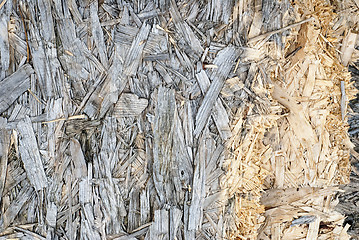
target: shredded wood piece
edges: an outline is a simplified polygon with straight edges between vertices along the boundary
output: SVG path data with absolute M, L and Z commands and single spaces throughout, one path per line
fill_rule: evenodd
M 289 29 L 303 24 L 314 20 L 314 18 L 312 17 L 293 24 L 291 24 L 287 26 L 280 29 L 269 32 L 249 39 L 248 44 L 255 43 L 253 42 L 259 41 L 265 39 L 267 39 L 273 35 L 279 33 L 283 32 Z

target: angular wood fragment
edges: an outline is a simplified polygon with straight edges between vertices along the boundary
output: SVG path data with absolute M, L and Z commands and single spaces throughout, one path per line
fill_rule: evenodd
M 340 82 L 341 94 L 341 104 L 340 102 L 341 108 L 341 117 L 344 122 L 347 112 L 347 107 L 348 101 L 346 95 L 345 86 L 345 82 L 343 81 Z
M 70 143 L 70 147 L 71 155 L 74 166 L 74 177 L 80 179 L 87 176 L 87 169 L 85 160 L 81 147 L 80 143 L 75 139 L 72 139 Z
M 170 210 L 166 210 L 164 209 L 160 210 L 156 210 L 154 214 L 154 221 L 150 227 L 146 235 L 145 240 L 149 240 L 163 238 L 164 235 L 165 237 L 164 239 L 172 240 L 176 239 L 177 232 L 179 225 L 179 219 L 180 219 L 182 215 L 181 211 L 177 208 L 171 206 Z
M 206 156 L 206 148 L 205 141 L 201 139 L 201 143 L 198 151 L 198 155 L 195 162 L 195 169 L 193 179 L 193 186 L 192 199 L 191 204 L 189 209 L 188 226 L 188 231 L 199 230 L 201 226 L 203 215 L 203 209 L 205 193 L 205 183 L 206 179 L 205 172 L 205 159 L 209 156 Z
M 314 20 L 314 18 L 312 17 L 293 24 L 291 24 L 287 26 L 280 29 L 269 32 L 249 39 L 248 43 L 251 44 L 257 41 L 259 41 L 264 39 L 268 39 L 269 37 L 273 35 L 284 31 L 297 26 Z
M 201 55 L 203 51 L 203 49 L 200 42 L 186 22 L 184 21 L 183 20 L 178 10 L 176 2 L 174 0 L 170 0 L 171 4 L 170 12 L 177 29 L 183 36 L 187 43 L 189 47 L 199 55 Z
M 175 100 L 174 91 L 161 86 L 160 86 L 158 90 L 157 103 L 155 114 L 155 120 L 153 128 L 154 139 L 153 154 L 153 178 L 155 187 L 160 200 L 161 204 L 164 204 L 168 199 L 172 199 L 174 197 L 173 190 L 170 183 L 171 176 L 170 175 L 171 169 L 173 165 L 172 160 L 173 136 L 174 132 L 175 112 L 176 105 Z
M 124 74 L 127 76 L 132 76 L 136 74 L 137 69 L 139 66 L 142 59 L 142 53 L 146 43 L 151 27 L 150 25 L 145 22 L 144 22 L 137 35 L 133 41 L 131 45 L 131 47 L 126 57 L 124 64 Z
M 9 40 L 8 27 L 8 23 L 10 20 L 11 9 L 11 5 L 12 5 L 10 1 L 2 1 L 0 5 L 4 7 L 2 11 L 0 6 L 1 11 L 0 16 L 0 55 L 1 56 L 0 63 L 0 80 L 4 79 L 8 70 L 10 63 Z
M 45 98 L 54 96 L 56 88 L 56 84 L 52 76 L 52 70 L 57 67 L 59 61 L 52 61 L 52 57 L 48 53 L 47 43 L 42 40 L 40 33 L 38 28 L 39 26 L 33 24 L 29 24 L 29 36 L 31 37 L 31 41 L 29 41 L 30 50 L 31 54 L 31 58 L 33 59 L 33 66 L 36 74 L 40 83 L 40 89 L 42 94 Z M 35 2 L 29 2 L 30 14 L 31 12 L 30 16 L 33 20 L 35 18 L 34 14 Z M 51 37 L 51 33 L 46 33 L 50 34 Z
M 128 227 L 129 232 L 133 232 L 132 231 L 140 226 L 140 222 L 139 205 L 139 200 L 140 200 L 138 191 L 133 189 L 130 193 L 130 199 L 128 217 L 128 224 L 127 229 Z
M 212 79 L 211 84 L 198 110 L 196 117 L 196 127 L 194 133 L 196 139 L 202 131 L 205 125 L 206 124 L 220 92 L 222 89 L 225 80 L 228 76 L 232 68 L 235 64 L 235 61 L 238 57 L 238 53 L 235 47 L 228 47 L 219 52 L 213 63 L 218 66 L 218 69 L 214 69 L 210 75 L 210 79 Z
M 261 199 L 261 203 L 267 208 L 271 208 L 279 206 L 286 205 L 298 200 L 309 196 L 309 197 L 329 195 L 338 190 L 338 188 L 336 187 L 329 187 L 324 189 L 320 188 L 308 187 L 304 187 L 300 188 L 277 189 L 271 189 L 266 191 L 263 195 Z
M 16 99 L 28 89 L 30 88 L 30 78 L 29 80 L 30 75 L 34 73 L 34 71 L 30 64 L 25 64 L 14 73 L 8 77 L 0 81 L 0 113 L 4 112 Z
M 142 190 L 140 194 L 140 219 L 141 225 L 145 224 L 149 220 L 150 216 L 150 202 L 149 195 L 148 191 L 144 190 Z
M 307 234 L 306 239 L 317 239 L 319 234 L 320 222 L 321 222 L 320 220 L 320 216 L 318 216 L 313 222 L 309 223 L 308 233 Z
M 118 97 L 125 87 L 126 81 L 120 74 L 122 73 L 123 69 L 123 59 L 121 55 L 123 53 L 122 48 L 119 44 L 115 44 L 114 53 L 112 64 L 104 84 L 98 97 L 100 98 L 98 101 L 102 101 L 100 99 L 103 99 L 99 115 L 101 117 L 103 117 L 111 106 L 118 101 Z
M 147 99 L 139 98 L 137 95 L 129 93 L 122 93 L 120 97 L 114 108 L 113 116 L 116 117 L 124 117 L 137 116 L 141 114 L 148 105 L 148 101 Z
M 2 231 L 10 225 L 14 220 L 18 214 L 21 210 L 23 206 L 29 199 L 33 194 L 34 190 L 29 184 L 24 184 L 24 186 L 21 190 L 16 199 L 14 199 L 1 217 L 0 220 L 0 231 Z
M 22 162 L 23 162 L 25 171 L 26 171 L 27 177 L 32 185 L 36 191 L 42 190 L 44 188 L 48 185 L 41 157 L 39 151 L 37 142 L 32 125 L 30 118 L 26 116 L 26 118 L 18 123 L 17 128 L 19 135 L 19 150 Z
M 182 125 L 180 119 L 176 111 L 175 116 L 175 126 L 173 140 L 173 166 L 176 167 L 172 170 L 174 176 L 172 179 L 174 185 L 176 189 L 177 201 L 180 202 L 183 198 L 184 191 L 182 190 L 189 186 L 193 172 L 192 161 L 193 163 L 192 156 L 189 154 L 191 153 L 186 145 Z
M 199 55 L 201 55 L 204 50 L 203 49 L 199 40 L 189 26 L 182 18 L 179 12 L 176 2 L 173 0 L 170 1 L 171 5 L 170 12 L 176 27 L 181 34 L 182 34 L 188 45 L 193 51 Z
M 0 197 L 4 196 L 3 195 L 5 184 L 6 177 L 7 173 L 8 163 L 8 154 L 10 146 L 10 133 L 9 131 L 5 129 L 7 122 L 5 118 L 0 118 Z
M 229 119 L 227 113 L 222 103 L 221 99 L 218 98 L 215 103 L 213 110 L 212 115 L 217 127 L 222 139 L 225 140 L 231 137 L 231 131 L 229 125 Z M 205 71 L 201 70 L 200 72 L 196 74 L 196 78 L 198 82 L 202 92 L 205 95 L 210 85 L 210 81 Z
M 132 42 L 138 33 L 139 29 L 137 27 L 133 27 L 133 26 L 119 24 L 117 27 L 115 34 L 115 41 L 122 44 L 126 44 L 129 48 L 130 47 Z
M 346 35 L 343 41 L 341 49 L 341 61 L 344 66 L 348 66 L 348 65 L 351 60 L 352 55 L 354 51 L 355 46 L 358 36 L 358 34 L 354 32 L 350 31 L 346 34 Z
M 101 236 L 99 232 L 94 228 L 95 224 L 95 218 L 94 218 L 92 206 L 88 203 L 84 205 L 82 213 L 84 214 L 84 221 L 81 222 L 81 234 L 84 238 L 91 239 L 101 239 Z
M 98 14 L 98 3 L 97 1 L 93 1 L 90 5 L 90 12 L 92 31 L 93 39 L 96 43 L 99 54 L 99 55 L 101 62 L 104 66 L 108 66 L 107 51 L 104 40 L 103 33 L 103 32 L 100 25 Z
M 166 84 L 170 84 L 174 82 L 173 81 L 171 77 L 164 67 L 162 65 L 158 64 L 156 64 L 155 67 L 158 72 L 162 77 Z
M 252 24 L 250 30 L 248 34 L 248 38 L 252 38 L 260 34 L 261 29 L 262 25 L 262 14 L 261 10 L 262 6 L 262 0 L 255 0 L 255 4 L 254 8 L 255 12 Z
M 289 113 L 288 119 L 293 130 L 297 134 L 295 135 L 301 139 L 299 140 L 304 140 L 309 143 L 313 143 L 317 142 L 317 138 L 312 127 L 304 114 L 303 109 L 301 105 L 296 103 L 294 99 L 288 95 L 284 89 L 277 85 L 275 85 L 273 94 L 273 98 L 286 107 L 290 110 L 290 115 Z
M 41 24 L 42 28 L 40 29 L 43 37 L 45 41 L 51 41 L 53 40 L 55 36 L 54 27 L 51 9 L 51 2 L 48 0 L 39 0 L 38 3 L 38 4 L 40 15 Z
M 207 6 L 209 9 L 210 20 L 214 21 L 215 22 L 224 22 L 224 24 L 228 24 L 229 22 L 230 16 L 229 12 L 230 13 L 232 8 L 233 3 L 231 2 L 220 0 L 212 0 L 214 1 L 209 1 Z
M 169 59 L 169 55 L 167 54 L 152 54 L 154 55 L 149 55 L 145 56 L 143 60 L 146 61 L 168 61 Z
M 309 216 L 303 216 L 299 218 L 292 221 L 291 226 L 291 227 L 297 225 L 303 224 L 307 224 L 313 222 L 315 220 L 316 220 L 317 217 L 312 215 L 307 215 Z
M 55 203 L 51 202 L 52 203 L 48 206 L 47 210 L 46 219 L 48 226 L 52 227 L 53 228 L 57 227 L 56 226 L 56 218 L 58 211 L 58 209 Z
M 181 222 L 182 215 L 182 211 L 179 209 L 175 207 L 171 207 L 169 211 L 170 222 L 169 231 L 169 240 L 173 240 L 177 239 L 177 233 L 179 229 Z

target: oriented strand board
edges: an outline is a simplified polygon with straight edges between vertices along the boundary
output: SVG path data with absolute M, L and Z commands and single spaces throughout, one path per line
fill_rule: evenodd
M 348 102 L 356 93 L 346 66 L 357 53 L 355 49 L 358 18 L 354 1 L 224 0 L 193 1 L 153 0 L 122 1 L 106 0 L 101 1 L 49 0 L 24 1 L 2 0 L 0 7 L 0 239 L 144 239 L 149 240 L 206 239 L 348 239 L 348 225 L 343 226 L 344 216 L 334 210 L 337 202 L 334 197 L 339 185 L 349 182 L 351 145 L 348 136 Z

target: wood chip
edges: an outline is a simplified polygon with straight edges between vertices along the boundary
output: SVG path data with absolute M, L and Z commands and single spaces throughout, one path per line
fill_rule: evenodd
M 14 101 L 30 87 L 30 75 L 34 73 L 34 71 L 30 64 L 25 64 L 14 73 L 10 76 L 0 81 L 1 87 L 2 85 L 0 92 L 0 113 L 4 112 Z
M 47 186 L 48 184 L 47 180 L 42 161 L 38 147 L 35 135 L 30 118 L 28 117 L 18 123 L 17 128 L 19 135 L 19 150 L 22 162 L 23 162 L 26 173 L 29 180 L 32 185 L 35 189 L 37 191 L 41 190 Z

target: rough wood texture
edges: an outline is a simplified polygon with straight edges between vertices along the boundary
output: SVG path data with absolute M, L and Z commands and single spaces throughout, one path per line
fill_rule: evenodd
M 29 89 L 30 85 L 30 76 L 33 72 L 34 73 L 33 69 L 30 64 L 26 64 L 21 67 L 14 73 L 10 76 L 4 79 L 0 82 L 1 86 L 0 91 L 0 113 L 4 112 L 7 108 L 9 108 L 16 99 L 26 91 Z
M 37 144 L 36 138 L 33 130 L 31 121 L 29 117 L 27 117 L 23 121 L 18 122 L 17 128 L 19 135 L 19 148 L 20 156 L 24 166 L 25 172 L 26 170 L 27 177 L 32 185 L 35 189 L 37 191 L 44 189 L 47 185 L 47 179 L 44 170 L 42 162 Z
M 74 239 L 145 240 L 241 239 L 348 239 L 344 216 L 333 210 L 337 202 L 333 197 L 339 189 L 338 185 L 349 181 L 349 157 L 351 146 L 347 132 L 348 102 L 356 93 L 345 65 L 350 63 L 356 52 L 357 30 L 353 26 L 358 23 L 355 3 L 346 1 L 209 0 L 205 1 L 183 0 L 117 0 L 87 1 L 66 0 L 0 0 L 0 239 Z

